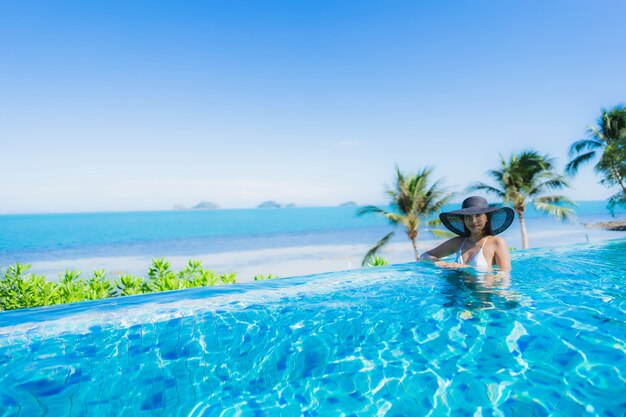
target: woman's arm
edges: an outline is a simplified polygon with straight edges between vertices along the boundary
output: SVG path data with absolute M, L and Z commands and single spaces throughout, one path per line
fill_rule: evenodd
M 498 237 L 494 239 L 494 259 L 497 266 L 501 271 L 507 272 L 511 271 L 510 252 L 508 247 L 504 239 Z
M 447 256 L 455 252 L 458 247 L 459 243 L 459 236 L 454 238 L 450 239 L 436 247 L 430 250 L 423 253 L 419 258 L 425 260 L 439 261 L 443 257 Z

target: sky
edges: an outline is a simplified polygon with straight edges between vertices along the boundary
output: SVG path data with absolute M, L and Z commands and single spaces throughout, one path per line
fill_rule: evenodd
M 266 200 L 309 206 L 335 205 L 352 199 L 360 204 L 384 204 L 384 185 L 393 182 L 395 165 L 408 174 L 430 165 L 451 190 L 461 192 L 473 181 L 489 181 L 484 172 L 498 166 L 500 157 L 529 148 L 554 157 L 560 170 L 567 161 L 569 144 L 585 136 L 585 127 L 595 123 L 602 109 L 626 102 L 625 1 L 490 1 L 244 0 L 167 2 L 159 1 L 42 1 L 0 0 L 0 202 L 0 213 L 166 210 L 177 204 L 188 206 L 210 200 L 225 208 L 253 207 Z M 601 186 L 590 165 L 582 168 L 564 194 L 575 200 L 605 199 L 615 191 Z

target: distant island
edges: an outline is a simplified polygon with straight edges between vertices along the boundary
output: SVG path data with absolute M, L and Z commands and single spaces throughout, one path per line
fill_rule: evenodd
M 206 201 L 203 201 L 194 206 L 190 208 L 188 208 L 180 204 L 176 204 L 173 208 L 175 210 L 212 210 L 221 208 L 215 203 Z
M 208 201 L 203 201 L 191 207 L 186 206 L 181 204 L 177 204 L 173 206 L 173 210 L 187 211 L 188 210 L 213 210 L 222 208 L 218 204 Z M 296 203 L 292 202 L 286 204 L 282 204 L 273 200 L 267 200 L 257 205 L 256 208 L 295 208 L 300 207 Z M 351 200 L 342 203 L 337 206 L 339 207 L 356 207 L 359 205 L 355 202 Z
M 256 207 L 258 208 L 279 208 L 282 206 L 278 203 L 270 200 L 271 201 L 267 201 L 263 202 Z
M 593 226 L 601 228 L 605 230 L 612 231 L 626 231 L 626 220 L 613 220 L 615 221 L 611 221 L 595 223 Z M 589 224 L 585 224 L 585 226 L 589 227 L 591 225 Z

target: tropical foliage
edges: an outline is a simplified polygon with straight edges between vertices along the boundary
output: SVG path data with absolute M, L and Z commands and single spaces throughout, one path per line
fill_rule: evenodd
M 367 264 L 368 267 L 372 267 L 383 266 L 388 265 L 388 261 L 384 258 L 379 256 L 374 256 L 369 259 L 369 260 Z
M 82 279 L 80 271 L 68 270 L 56 281 L 48 281 L 45 276 L 27 272 L 31 265 L 18 263 L 9 266 L 0 276 L 0 311 L 100 299 L 106 298 L 214 285 L 235 283 L 235 273 L 218 274 L 211 270 L 204 268 L 200 261 L 190 260 L 184 268 L 178 272 L 172 270 L 169 262 L 162 258 L 153 260 L 148 272 L 148 279 L 130 275 L 122 275 L 115 280 L 110 280 L 103 269 L 94 271 L 88 279 Z
M 278 278 L 278 277 L 272 274 L 264 275 L 261 274 L 254 276 L 253 279 L 255 281 L 269 280 L 274 278 Z
M 521 230 L 522 244 L 523 249 L 528 249 L 528 240 L 524 215 L 527 207 L 530 203 L 539 211 L 553 216 L 562 221 L 569 220 L 573 217 L 574 213 L 571 207 L 576 205 L 567 198 L 561 195 L 544 195 L 550 191 L 570 187 L 564 176 L 555 172 L 554 160 L 548 155 L 542 155 L 533 150 L 528 150 L 512 154 L 508 160 L 500 156 L 500 167 L 486 172 L 498 185 L 493 186 L 480 182 L 470 185 L 469 190 L 474 191 L 478 190 L 493 194 L 500 198 L 508 205 L 512 205 L 518 216 Z
M 597 160 L 594 168 L 597 173 L 603 176 L 601 183 L 610 187 L 618 186 L 620 190 L 609 199 L 609 206 L 612 210 L 616 204 L 626 205 L 626 109 L 622 106 L 617 106 L 607 110 L 603 109 L 596 126 L 587 126 L 587 139 L 578 140 L 571 145 L 569 151 L 570 160 L 566 167 L 566 173 L 572 175 L 576 174 L 580 166 L 593 160 Z
M 441 179 L 431 183 L 433 168 L 424 168 L 415 175 L 405 175 L 396 166 L 396 178 L 392 187 L 387 187 L 386 193 L 390 200 L 390 209 L 373 206 L 364 206 L 357 211 L 357 215 L 374 214 L 385 218 L 393 225 L 397 227 L 403 227 L 412 244 L 416 259 L 420 259 L 417 247 L 417 240 L 420 226 L 427 218 L 440 211 L 441 207 L 449 202 L 453 195 L 442 186 Z M 376 256 L 377 251 L 389 242 L 396 231 L 392 231 L 381 239 L 367 253 L 362 262 L 362 266 L 367 265 L 372 257 Z M 430 232 L 438 236 L 449 236 L 448 232 L 431 228 Z M 433 227 L 439 225 L 439 219 L 426 222 L 428 226 Z

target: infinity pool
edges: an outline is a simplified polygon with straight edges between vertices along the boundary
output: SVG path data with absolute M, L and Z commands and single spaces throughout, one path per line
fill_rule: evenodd
M 590 415 L 623 417 L 626 412 L 626 239 L 599 244 L 514 252 L 511 279 L 468 271 L 444 270 L 418 263 L 236 285 L 188 290 L 53 307 L 0 313 L 0 416 L 324 416 L 420 415 L 441 416 L 569 416 Z

